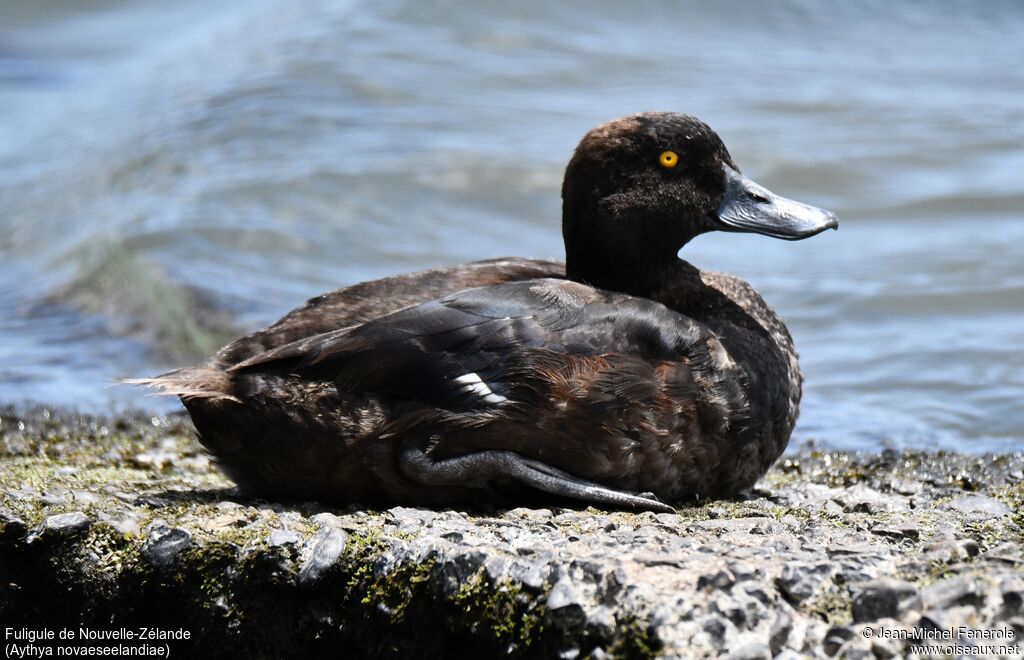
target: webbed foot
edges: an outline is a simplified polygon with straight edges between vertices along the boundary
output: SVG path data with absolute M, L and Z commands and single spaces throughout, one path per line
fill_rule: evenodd
M 674 508 L 657 500 L 652 493 L 635 494 L 616 490 L 579 478 L 536 460 L 525 458 L 511 451 L 489 450 L 457 457 L 435 460 L 419 448 L 407 448 L 399 456 L 399 468 L 407 477 L 424 485 L 451 486 L 482 484 L 497 478 L 511 478 L 538 490 L 554 495 L 621 508 L 671 513 L 675 512 Z

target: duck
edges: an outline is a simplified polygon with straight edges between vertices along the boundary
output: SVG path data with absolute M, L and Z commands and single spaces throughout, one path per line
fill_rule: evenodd
M 743 175 L 718 135 L 697 117 L 671 112 L 645 112 L 606 122 L 583 135 L 566 168 L 561 191 L 565 262 L 508 257 L 410 273 L 356 284 L 313 298 L 272 325 L 225 346 L 202 364 L 135 381 L 181 399 L 202 443 L 242 492 L 261 498 L 381 506 L 527 506 L 547 503 L 668 512 L 687 500 L 735 496 L 751 488 L 787 447 L 798 414 L 803 380 L 792 338 L 782 320 L 747 282 L 735 276 L 698 269 L 678 256 L 693 238 L 712 231 L 755 233 L 784 240 L 801 240 L 839 226 L 834 213 L 777 195 Z

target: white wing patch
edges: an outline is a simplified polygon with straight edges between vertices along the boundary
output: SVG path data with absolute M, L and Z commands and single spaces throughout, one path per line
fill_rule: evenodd
M 507 401 L 506 397 L 497 394 L 490 389 L 487 384 L 483 382 L 477 373 L 468 373 L 453 379 L 458 383 L 462 384 L 465 391 L 481 398 L 487 403 L 498 404 Z

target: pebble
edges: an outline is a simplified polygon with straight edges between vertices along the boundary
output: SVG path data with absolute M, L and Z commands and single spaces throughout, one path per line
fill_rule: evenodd
M 533 590 L 540 590 L 548 579 L 550 571 L 544 563 L 537 561 L 529 561 L 520 559 L 511 563 L 509 570 L 509 575 L 514 579 Z
M 774 660 L 802 660 L 808 657 L 804 654 L 798 653 L 790 649 L 785 649 L 780 652 L 774 655 Z
M 57 514 L 46 517 L 43 521 L 27 538 L 27 543 L 32 543 L 40 538 L 49 536 L 58 537 L 71 535 L 85 530 L 91 525 L 91 519 L 83 512 L 71 512 L 69 513 Z
M 70 492 L 65 492 L 59 493 L 43 492 L 39 498 L 39 501 L 46 506 L 59 506 L 68 503 L 70 499 Z
M 951 509 L 966 514 L 976 515 L 980 517 L 998 517 L 1005 516 L 1011 513 L 1011 509 L 1005 504 L 991 497 L 975 494 L 969 494 L 954 499 L 946 504 L 946 508 Z
M 821 588 L 824 582 L 830 578 L 836 569 L 831 563 L 806 564 L 802 563 L 791 563 L 784 565 L 780 574 L 775 581 L 783 596 L 793 605 L 798 605 L 816 594 Z
M 842 506 L 844 511 L 850 513 L 861 513 L 876 514 L 908 511 L 909 507 L 905 501 L 901 498 L 884 494 L 864 484 L 858 484 L 848 490 L 844 491 L 834 499 Z
M 308 587 L 317 584 L 335 564 L 343 553 L 347 539 L 347 533 L 329 524 L 323 524 L 308 542 L 309 554 L 298 573 L 298 584 Z M 330 514 L 321 514 L 313 518 L 318 518 L 322 521 L 330 521 L 335 518 Z
M 888 578 L 883 578 L 862 585 L 852 601 L 853 620 L 859 622 L 871 621 L 883 618 L 901 619 L 902 615 L 911 610 L 920 609 L 921 603 L 917 588 L 909 582 Z
M 740 648 L 727 654 L 724 658 L 728 660 L 771 660 L 773 655 L 769 647 L 763 643 L 753 642 L 740 647 Z
M 898 539 L 904 538 L 916 541 L 920 536 L 920 526 L 915 523 L 899 523 L 897 524 L 877 524 L 871 528 L 871 532 L 876 535 Z
M 1008 542 L 1001 543 L 990 549 L 984 554 L 986 558 L 999 561 L 1011 565 L 1024 565 L 1024 550 L 1020 544 L 1008 541 Z
M 965 605 L 980 606 L 984 599 L 973 579 L 962 577 L 954 577 L 941 580 L 925 588 L 921 593 L 921 599 L 924 607 L 930 609 L 946 609 L 958 605 Z
M 826 631 L 822 646 L 825 654 L 829 656 L 834 656 L 845 643 L 854 638 L 854 634 L 853 630 L 845 626 L 833 626 Z
M 697 589 L 704 589 L 723 590 L 731 588 L 736 583 L 736 579 L 732 572 L 725 569 L 721 569 L 709 573 L 701 574 L 697 580 Z
M 131 511 L 116 511 L 112 512 L 101 512 L 98 516 L 98 521 L 108 525 L 121 534 L 134 536 L 140 534 L 141 530 L 141 522 L 138 514 Z
M 549 615 L 556 624 L 571 630 L 579 629 L 586 623 L 587 617 L 583 607 L 583 602 L 579 594 L 570 581 L 563 578 L 554 585 L 548 595 L 546 603 Z
M 950 629 L 950 623 L 945 613 L 940 611 L 924 611 L 916 621 L 915 626 L 927 631 L 940 631 Z
M 930 560 L 945 563 L 955 563 L 978 555 L 980 551 L 980 547 L 977 542 L 972 539 L 962 539 L 958 540 L 952 539 L 934 543 L 924 548 L 923 552 Z
M 1019 613 L 1024 609 L 1024 581 L 1005 579 L 1000 586 L 1002 608 L 1005 616 L 1009 617 Z
M 905 629 L 900 623 L 892 619 L 884 618 L 878 621 L 877 625 L 873 627 L 873 634 L 870 644 L 870 648 L 875 657 L 883 659 L 892 658 L 903 655 L 903 641 L 889 636 L 881 636 L 878 632 L 882 630 L 889 631 L 893 631 Z
M 920 494 L 923 490 L 923 484 L 919 481 L 914 481 L 903 479 L 893 479 L 890 483 L 890 487 L 893 491 L 902 495 L 910 496 Z
M 27 528 L 27 526 L 24 521 L 16 516 L 12 513 L 0 508 L 0 532 L 2 532 L 2 536 L 7 536 L 17 538 L 23 536 Z
M 793 629 L 793 617 L 784 609 L 780 608 L 776 613 L 769 631 L 769 642 L 771 654 L 775 655 L 781 652 L 790 636 Z
M 267 542 L 270 547 L 276 547 L 297 544 L 302 540 L 302 536 L 296 532 L 292 530 L 281 528 L 276 528 L 269 533 Z
M 160 521 L 155 521 L 148 526 L 149 534 L 140 551 L 141 556 L 149 563 L 155 567 L 163 569 L 170 567 L 180 553 L 192 546 L 192 535 L 186 530 L 181 528 L 168 526 L 166 522 Z

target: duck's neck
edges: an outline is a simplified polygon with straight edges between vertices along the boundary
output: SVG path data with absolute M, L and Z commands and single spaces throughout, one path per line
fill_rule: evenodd
M 674 255 L 658 257 L 654 256 L 648 261 L 626 259 L 621 255 L 603 255 L 599 252 L 576 252 L 567 245 L 566 272 L 569 279 L 596 287 L 657 301 L 678 312 L 718 330 L 723 319 L 735 322 L 734 316 L 742 316 L 743 312 L 725 295 L 705 282 L 699 269 Z
M 665 249 L 659 254 L 648 249 L 639 249 L 627 244 L 615 245 L 611 250 L 596 241 L 584 240 L 566 241 L 566 274 L 569 279 L 603 289 L 653 299 L 669 280 L 679 283 L 679 278 L 685 277 L 699 283 L 699 271 L 680 260 L 672 249 Z
M 610 255 L 593 246 L 566 244 L 566 274 L 569 279 L 603 289 L 661 301 L 662 293 L 669 291 L 679 292 L 684 289 L 696 291 L 705 287 L 700 277 L 700 271 L 668 250 L 665 254 L 632 254 L 627 245 Z
M 567 171 L 563 195 L 563 235 L 566 252 L 566 273 L 570 279 L 599 288 L 649 298 L 662 289 L 666 281 L 678 281 L 682 263 L 676 254 L 691 237 L 686 230 L 689 225 L 684 218 L 659 218 L 660 210 L 634 204 L 621 207 L 611 198 L 588 188 L 578 191 Z M 691 268 L 693 280 L 699 284 L 699 271 Z

